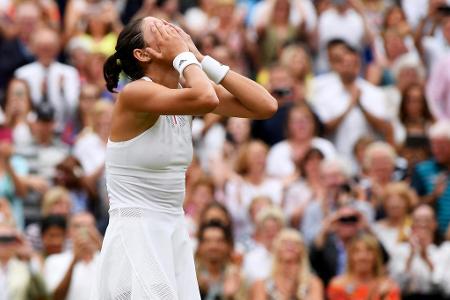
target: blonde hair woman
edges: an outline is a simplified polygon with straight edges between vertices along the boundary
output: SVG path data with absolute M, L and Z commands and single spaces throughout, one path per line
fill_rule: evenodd
M 410 215 L 412 209 L 418 202 L 417 194 L 404 182 L 389 183 L 384 189 L 384 192 L 382 198 L 382 202 L 386 216 L 386 217 L 376 223 L 373 228 L 375 233 L 379 239 L 388 250 L 400 242 L 408 241 L 412 223 Z
M 265 280 L 255 282 L 252 288 L 251 300 L 269 300 L 296 299 L 300 300 L 309 299 L 323 299 L 323 286 L 320 280 L 311 271 L 309 262 L 307 249 L 299 232 L 293 229 L 283 229 L 274 241 L 273 252 L 273 264 L 272 275 Z
M 270 198 L 273 204 L 280 206 L 283 192 L 283 184 L 281 180 L 270 178 L 266 172 L 266 164 L 268 149 L 267 145 L 260 141 L 252 141 L 241 147 L 236 163 L 235 170 L 239 177 L 229 180 L 225 187 L 225 204 L 233 217 L 234 231 L 237 242 L 245 242 L 250 236 L 252 230 L 251 221 L 248 212 L 252 199 L 258 196 L 265 196 Z
M 327 294 L 329 300 L 342 300 L 361 299 L 384 300 L 394 300 L 401 299 L 400 290 L 396 283 L 384 275 L 384 269 L 380 245 L 376 238 L 368 234 L 364 234 L 355 237 L 351 242 L 347 250 L 347 269 L 344 274 L 334 278 L 328 286 Z

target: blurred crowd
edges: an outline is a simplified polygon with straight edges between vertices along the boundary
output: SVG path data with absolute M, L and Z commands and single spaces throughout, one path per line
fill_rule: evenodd
M 105 152 L 115 96 L 106 90 L 102 72 L 104 60 L 113 53 L 118 33 L 130 20 L 151 15 L 178 24 L 190 34 L 201 51 L 264 85 L 278 101 L 279 111 L 267 121 L 230 118 L 209 114 L 193 120 L 194 159 L 187 173 L 185 211 L 194 249 L 199 285 L 203 300 L 375 299 L 450 299 L 450 0 L 201 0 L 77 0 L 0 0 L 0 300 L 45 299 L 88 299 L 104 232 L 108 223 L 108 201 L 104 175 Z M 120 86 L 127 84 L 127 77 L 122 76 Z

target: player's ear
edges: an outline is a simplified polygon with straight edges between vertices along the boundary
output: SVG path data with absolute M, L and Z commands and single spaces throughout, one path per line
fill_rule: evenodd
M 150 62 L 153 57 L 155 57 L 156 56 L 149 51 L 150 50 L 158 54 L 156 51 L 148 47 L 144 49 L 134 49 L 133 51 L 133 55 L 137 60 L 141 62 L 146 63 Z M 162 56 L 162 53 L 159 53 L 160 56 Z

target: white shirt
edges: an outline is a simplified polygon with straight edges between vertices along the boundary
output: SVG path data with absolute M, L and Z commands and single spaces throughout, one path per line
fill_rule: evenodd
M 391 275 L 399 284 L 403 291 L 411 293 L 417 292 L 418 293 L 427 293 L 431 292 L 436 281 L 434 273 L 430 269 L 419 253 L 414 254 L 409 272 L 406 271 L 407 261 L 411 252 L 411 247 L 409 243 L 402 243 L 393 248 L 391 255 L 396 259 L 391 259 L 389 262 L 389 270 Z M 433 244 L 428 246 L 426 251 L 435 269 L 440 264 L 441 252 L 438 246 Z
M 436 268 L 434 275 L 434 282 L 438 283 L 439 286 L 446 296 L 450 296 L 450 278 L 449 274 L 450 266 L 450 242 L 448 241 L 440 245 L 440 257 L 439 264 L 435 266 Z
M 74 267 L 69 289 L 66 300 L 89 300 L 92 287 L 94 283 L 93 278 L 99 257 L 96 253 L 94 257 L 90 262 L 77 262 Z M 65 253 L 50 255 L 45 262 L 43 275 L 49 291 L 54 292 L 65 276 L 73 259 L 73 254 L 70 252 L 63 252 Z
M 325 123 L 343 114 L 350 104 L 351 96 L 344 87 L 338 75 L 333 73 L 320 76 L 318 86 L 326 86 L 326 88 L 318 89 L 314 88 L 312 98 L 312 104 L 321 121 Z M 354 145 L 359 138 L 365 135 L 369 135 L 374 133 L 360 108 L 356 106 L 347 114 L 336 130 L 331 139 L 338 153 L 349 159 L 353 159 L 353 149 Z M 375 116 L 382 119 L 387 119 L 388 115 L 386 111 L 385 96 L 381 89 L 375 86 L 363 79 L 358 78 L 356 83 L 361 92 L 360 101 L 361 105 L 369 112 Z
M 303 21 L 301 13 L 299 11 L 300 5 L 303 10 L 305 15 L 306 28 L 308 32 L 312 32 L 315 29 L 317 21 L 317 16 L 315 8 L 311 1 L 312 0 L 290 0 L 291 6 L 289 20 L 293 26 L 297 26 Z M 262 24 L 264 24 L 270 21 L 270 10 L 273 6 L 273 0 L 264 0 L 259 2 L 254 6 L 253 11 L 250 16 L 249 25 L 252 27 L 256 27 Z
M 225 204 L 233 219 L 233 223 L 236 240 L 239 242 L 249 238 L 252 231 L 252 226 L 248 212 L 249 207 L 253 199 L 258 196 L 265 196 L 270 198 L 273 204 L 280 206 L 283 193 L 283 185 L 281 180 L 273 179 L 266 179 L 259 185 L 255 185 L 243 180 L 232 180 L 228 182 L 225 188 Z
M 244 276 L 250 285 L 256 281 L 264 279 L 269 277 L 271 273 L 272 269 L 273 262 L 272 255 L 263 245 L 258 244 L 253 250 L 245 254 L 243 264 L 243 270 Z
M 433 36 L 427 36 L 423 37 L 422 42 L 425 53 L 426 62 L 429 69 L 432 69 L 436 63 L 438 63 L 442 59 L 448 54 L 450 54 L 450 43 L 444 38 L 442 34 L 437 33 Z
M 294 174 L 295 170 L 295 164 L 292 158 L 293 154 L 293 150 L 287 139 L 272 146 L 268 154 L 267 163 L 267 172 L 270 176 L 277 177 L 285 177 Z M 325 139 L 318 137 L 314 137 L 311 142 L 311 147 L 316 148 L 321 151 L 324 155 L 326 159 L 331 159 L 335 157 L 336 151 L 332 143 Z
M 79 76 L 77 71 L 74 67 L 57 62 L 52 63 L 47 70 L 43 65 L 38 62 L 34 62 L 18 68 L 15 72 L 15 76 L 26 81 L 30 88 L 32 100 L 34 105 L 38 105 L 42 100 L 42 88 L 46 73 L 47 74 L 48 98 L 55 110 L 55 116 L 59 130 L 63 129 L 64 122 L 73 112 L 77 106 L 80 86 Z
M 354 9 L 348 9 L 342 14 L 335 9 L 328 9 L 320 15 L 318 22 L 319 53 L 318 62 L 318 70 L 323 72 L 328 70 L 327 54 L 326 50 L 327 44 L 330 40 L 338 38 L 343 40 L 357 49 L 361 49 L 363 40 L 365 34 L 364 27 L 364 23 L 362 18 Z
M 74 156 L 79 160 L 86 175 L 90 175 L 103 165 L 104 165 L 106 153 L 106 145 L 95 132 L 89 132 L 81 135 L 80 137 L 75 143 L 73 151 Z

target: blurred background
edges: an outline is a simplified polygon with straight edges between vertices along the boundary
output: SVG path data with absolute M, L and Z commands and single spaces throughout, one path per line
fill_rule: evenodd
M 88 300 L 108 218 L 108 202 L 104 174 L 105 151 L 116 94 L 107 92 L 103 76 L 103 62 L 113 53 L 118 33 L 131 19 L 154 16 L 177 24 L 190 34 L 201 51 L 264 85 L 278 101 L 279 110 L 271 119 L 254 121 L 208 114 L 193 120 L 195 157 L 187 173 L 185 211 L 194 249 L 199 285 L 204 300 L 372 299 L 450 299 L 450 26 L 450 0 L 164 0 L 0 0 L 0 300 L 45 299 Z M 121 88 L 129 81 L 124 75 L 119 82 Z

